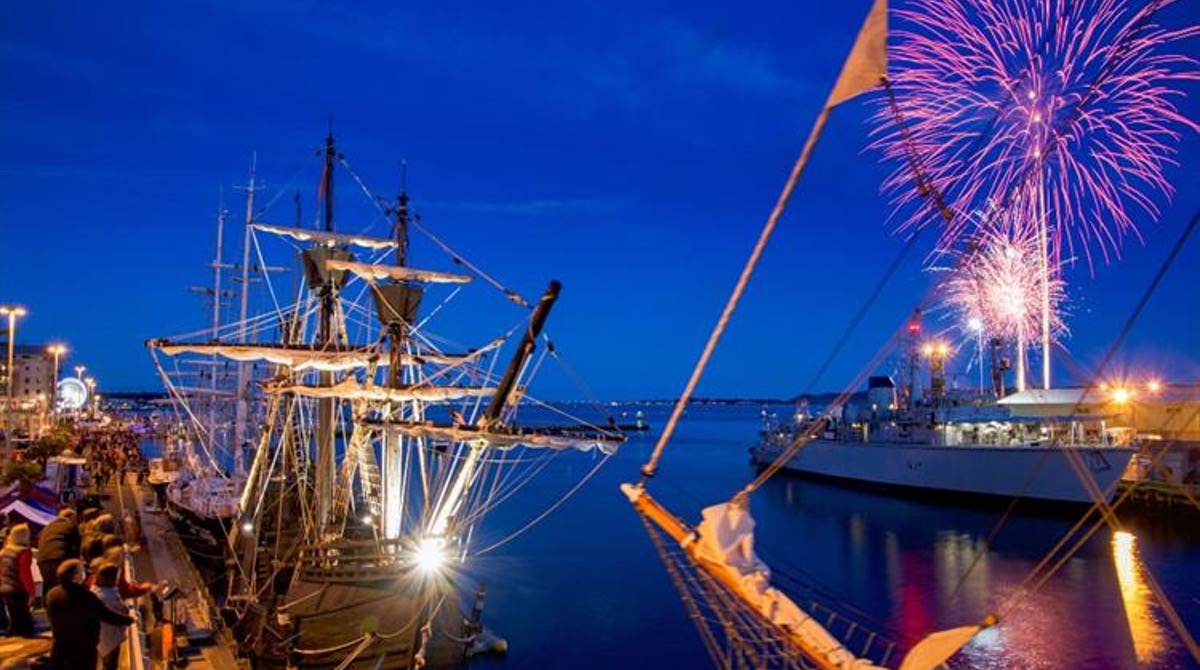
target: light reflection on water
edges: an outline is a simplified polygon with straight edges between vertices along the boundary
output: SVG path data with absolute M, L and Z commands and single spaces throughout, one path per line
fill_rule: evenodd
M 1142 664 L 1152 664 L 1163 652 L 1166 632 L 1163 623 L 1155 612 L 1155 602 L 1146 581 L 1145 568 L 1138 551 L 1137 538 L 1132 533 L 1121 531 L 1113 534 L 1112 543 L 1113 560 L 1116 568 L 1123 603 L 1130 634 L 1138 662 Z
M 981 621 L 988 613 L 1003 612 L 1000 624 L 980 634 L 949 664 L 953 669 L 1024 670 L 1155 668 L 1193 668 L 1182 645 L 1154 612 L 1144 580 L 1136 591 L 1128 590 L 1105 535 L 1098 535 L 1034 592 L 1020 590 L 1029 574 L 1072 523 L 1073 518 L 1012 515 L 989 547 L 984 542 L 994 528 L 999 514 L 989 509 L 960 509 L 917 500 L 899 498 L 791 477 L 768 483 L 754 505 L 764 543 L 861 607 L 879 615 L 907 645 L 934 631 Z M 792 539 L 804 528 L 807 540 L 796 553 L 778 544 L 782 529 Z M 1130 575 L 1143 579 L 1135 545 L 1128 544 Z M 1131 608 L 1130 593 L 1138 598 Z

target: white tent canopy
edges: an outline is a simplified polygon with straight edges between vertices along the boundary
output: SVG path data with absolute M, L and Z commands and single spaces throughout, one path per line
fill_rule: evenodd
M 7 515 L 14 513 L 31 522 L 39 526 L 45 526 L 55 519 L 56 515 L 45 512 L 21 500 L 15 500 L 0 509 L 0 513 Z

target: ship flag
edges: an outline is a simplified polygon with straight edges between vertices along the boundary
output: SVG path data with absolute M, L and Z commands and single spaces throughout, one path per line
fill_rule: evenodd
M 886 76 L 887 66 L 886 42 L 887 36 L 887 0 L 875 0 L 871 10 L 866 18 L 827 102 L 825 108 L 831 108 L 880 85 Z

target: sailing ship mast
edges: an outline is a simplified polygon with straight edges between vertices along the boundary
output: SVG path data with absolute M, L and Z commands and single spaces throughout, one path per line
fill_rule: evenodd
M 389 215 L 395 233 L 387 239 L 337 232 L 332 200 L 334 167 L 345 164 L 330 134 L 324 141 L 319 197 L 325 201 L 320 224 L 313 229 L 254 222 L 254 204 L 247 202 L 248 249 L 261 233 L 279 236 L 300 249 L 298 270 L 305 274 L 295 303 L 241 321 L 239 342 L 151 340 L 148 344 L 154 356 L 211 355 L 245 366 L 255 362 L 273 367 L 272 377 L 260 383 L 267 412 L 228 545 L 238 557 L 231 575 L 229 602 L 247 645 L 269 666 L 294 666 L 372 668 L 456 667 L 464 657 L 463 640 L 474 634 L 464 627 L 457 588 L 451 577 L 469 557 L 471 532 L 487 512 L 533 476 L 549 450 L 598 450 L 610 455 L 625 437 L 588 425 L 525 430 L 512 422 L 536 365 L 531 364 L 540 334 L 561 287 L 553 281 L 540 302 L 506 333 L 462 354 L 444 352 L 416 318 L 428 284 L 467 284 L 472 276 L 409 267 L 409 232 L 413 220 L 405 182 Z M 348 321 L 366 316 L 382 325 L 382 336 L 352 343 Z M 503 373 L 493 376 L 498 351 L 519 330 L 523 332 Z M 252 341 L 246 326 L 261 331 L 274 323 L 282 336 L 277 342 Z M 353 278 L 364 290 L 352 299 L 344 289 Z M 351 247 L 371 250 L 371 258 L 355 261 Z M 242 273 L 249 285 L 249 252 Z M 457 285 L 438 308 L 457 296 Z
M 247 335 L 250 275 L 250 252 L 256 188 L 256 155 L 252 155 L 249 179 L 246 189 L 244 228 L 240 283 L 240 299 L 238 317 L 238 342 L 244 346 L 247 342 Z M 239 360 L 237 368 L 233 450 L 240 465 L 242 447 L 248 438 L 246 431 L 249 411 L 249 373 L 247 363 Z
M 335 309 L 337 294 L 344 282 L 345 273 L 338 271 L 328 271 L 323 264 L 326 259 L 351 260 L 352 256 L 342 248 L 318 247 L 304 251 L 304 261 L 310 289 L 317 293 L 319 301 L 319 323 L 318 346 L 326 349 L 336 347 L 338 335 L 334 327 Z M 318 400 L 318 419 L 316 441 L 315 479 L 316 487 L 315 495 L 317 506 L 315 517 L 318 535 L 323 533 L 329 520 L 335 474 L 334 461 L 334 398 L 330 397 Z M 334 233 L 334 208 L 333 173 L 336 153 L 332 131 L 325 140 L 324 161 L 320 190 L 324 199 L 323 228 L 326 233 Z M 329 387 L 333 385 L 333 371 L 322 371 L 319 376 L 318 387 Z
M 211 334 L 214 341 L 218 340 L 221 317 L 222 287 L 222 273 L 224 266 L 222 261 L 223 243 L 223 233 L 226 213 L 224 209 L 223 188 L 220 193 L 218 201 L 216 245 L 212 266 L 213 274 L 213 294 Z M 214 439 L 216 432 L 216 420 L 217 368 L 218 362 L 215 356 L 210 359 L 210 398 L 208 404 L 208 414 L 209 426 L 212 427 Z
M 390 347 L 387 386 L 397 390 L 410 381 L 404 377 L 408 370 L 403 364 L 403 356 L 408 338 L 408 328 L 413 321 L 423 293 L 420 286 L 397 280 L 393 283 L 377 286 L 376 293 L 377 312 L 388 333 Z M 381 444 L 383 487 L 380 504 L 384 537 L 391 540 L 399 537 L 403 512 L 402 461 L 403 437 L 395 431 L 383 430 Z M 395 208 L 395 268 L 405 268 L 408 258 L 409 234 L 409 196 L 407 190 L 407 163 L 402 165 L 401 186 Z M 390 419 L 397 418 L 400 405 L 388 402 L 384 408 L 384 416 Z

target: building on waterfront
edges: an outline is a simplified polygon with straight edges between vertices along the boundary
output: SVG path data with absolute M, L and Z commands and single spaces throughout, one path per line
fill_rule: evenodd
M 53 396 L 54 376 L 54 364 L 53 357 L 47 350 L 46 345 L 16 345 L 14 349 L 14 371 L 12 389 L 15 408 L 30 408 L 38 402 L 48 403 Z
M 32 432 L 41 423 L 40 418 L 46 416 L 50 410 L 54 397 L 54 358 L 45 345 L 16 344 L 13 349 L 13 366 L 11 383 L 12 407 L 8 408 L 9 376 L 7 361 L 8 342 L 4 341 L 0 345 L 0 397 L 0 406 L 5 406 L 4 415 L 14 428 L 26 432 Z

